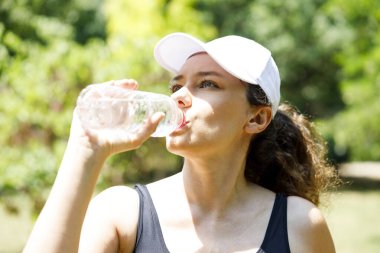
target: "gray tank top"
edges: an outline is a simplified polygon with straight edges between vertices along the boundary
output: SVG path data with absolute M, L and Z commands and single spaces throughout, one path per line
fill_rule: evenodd
M 135 188 L 139 195 L 140 200 L 139 217 L 136 242 L 135 246 L 134 253 L 170 253 L 166 246 L 156 211 L 148 190 L 145 185 L 136 185 Z M 290 249 L 288 241 L 287 224 L 287 197 L 283 194 L 277 193 L 269 222 L 262 245 L 257 253 L 290 253 Z

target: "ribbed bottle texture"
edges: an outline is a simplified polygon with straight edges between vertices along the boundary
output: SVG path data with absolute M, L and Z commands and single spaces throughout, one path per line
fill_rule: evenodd
M 178 107 L 175 101 L 168 96 L 160 94 L 127 89 L 112 85 L 94 84 L 85 88 L 80 94 L 77 100 L 77 112 L 82 125 L 86 129 L 111 129 L 126 131 L 133 133 L 143 126 L 148 118 L 156 112 L 162 112 L 166 115 L 159 124 L 156 130 L 152 135 L 154 137 L 161 137 L 166 136 L 182 125 L 185 120 L 183 112 Z

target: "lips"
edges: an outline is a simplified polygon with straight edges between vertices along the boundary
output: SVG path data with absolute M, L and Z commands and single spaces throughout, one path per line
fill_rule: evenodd
M 183 111 L 183 116 L 182 121 L 178 127 L 171 133 L 171 135 L 175 135 L 178 134 L 183 131 L 186 126 L 191 122 L 187 120 L 186 120 L 184 112 Z
M 186 121 L 186 117 L 184 112 L 182 110 L 182 121 L 180 125 L 178 127 L 179 129 L 185 127 L 183 126 L 187 125 L 188 121 Z
M 177 128 L 183 128 L 185 126 L 190 122 L 188 121 L 183 121 L 179 127 Z

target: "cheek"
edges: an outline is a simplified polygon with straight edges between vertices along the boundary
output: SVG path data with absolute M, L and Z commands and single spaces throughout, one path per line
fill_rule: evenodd
M 202 103 L 193 103 L 191 108 L 188 110 L 189 118 L 191 122 L 191 128 L 179 136 L 169 137 L 166 138 L 166 146 L 169 151 L 178 155 L 183 155 L 190 150 L 197 152 L 203 148 L 210 149 L 210 147 L 219 147 L 223 146 L 222 143 L 229 143 L 237 138 L 240 138 L 244 130 L 245 118 L 243 110 L 240 105 L 229 103 L 213 103 L 211 106 L 211 103 L 203 101 Z
M 219 112 L 218 106 L 212 105 L 211 104 L 207 102 L 202 101 L 198 103 L 192 105 L 191 111 L 193 116 L 193 120 L 194 126 L 195 127 L 202 129 L 216 125 L 217 122 L 220 117 Z
M 241 106 L 235 103 L 230 103 L 217 103 L 205 105 L 200 106 L 195 116 L 194 125 L 195 129 L 193 130 L 198 130 L 207 134 L 211 134 L 215 132 L 219 134 L 226 134 L 225 131 L 230 131 L 243 129 L 244 124 L 245 120 L 243 109 Z

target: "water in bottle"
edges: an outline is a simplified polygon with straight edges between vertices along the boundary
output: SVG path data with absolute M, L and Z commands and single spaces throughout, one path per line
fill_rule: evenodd
M 77 112 L 82 125 L 86 129 L 108 129 L 122 131 L 135 132 L 143 126 L 148 118 L 156 112 L 161 112 L 165 113 L 165 117 L 160 122 L 156 130 L 152 135 L 154 137 L 161 137 L 166 136 L 182 125 L 185 121 L 184 113 L 178 107 L 175 101 L 168 96 L 160 94 L 127 89 L 112 85 L 98 84 L 90 85 L 81 92 L 77 101 Z

